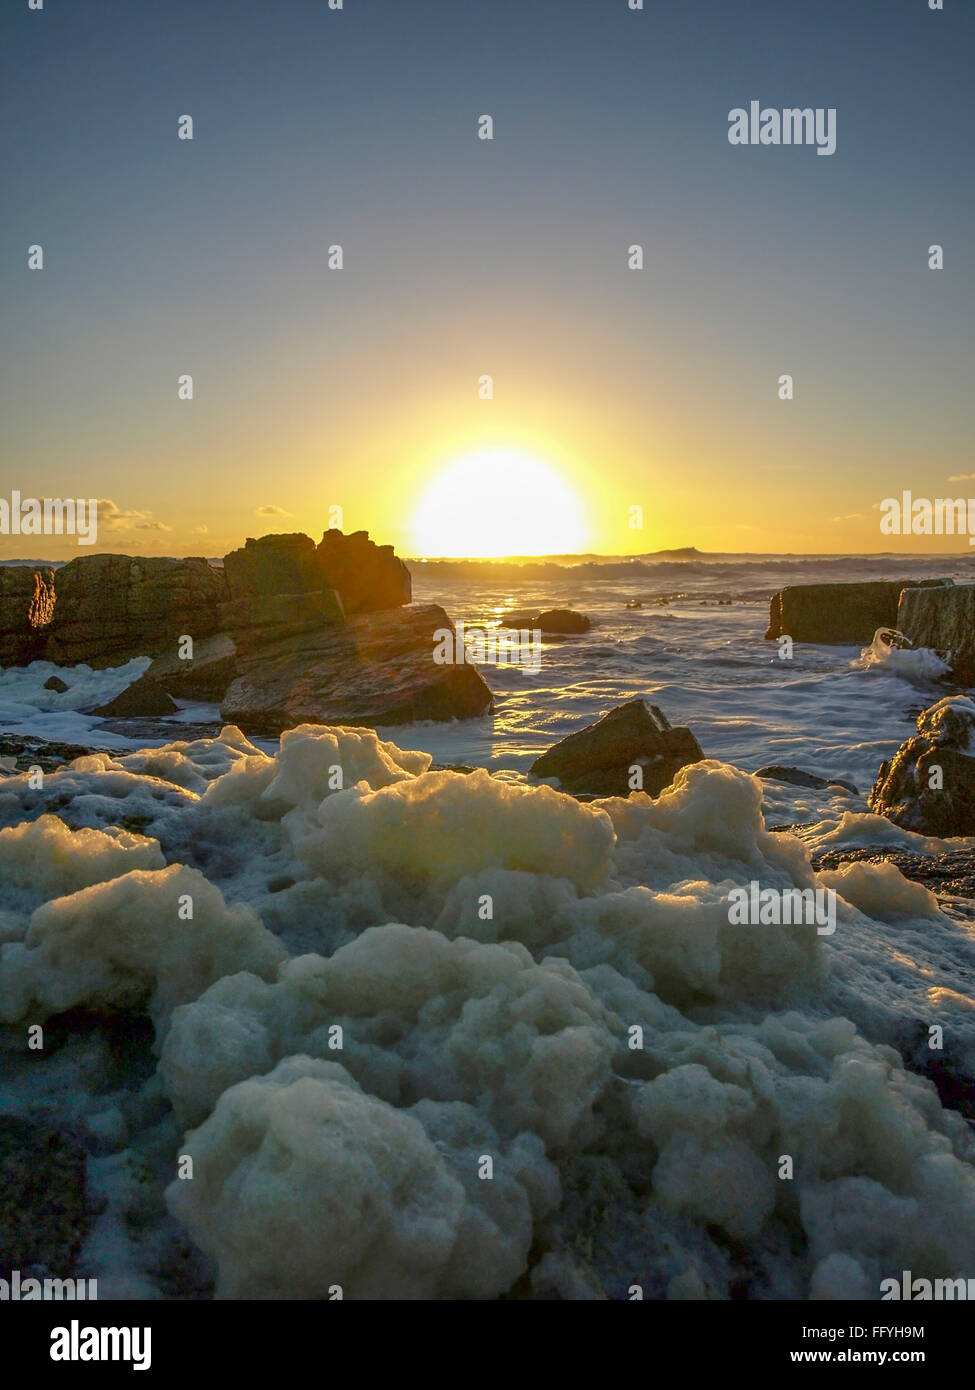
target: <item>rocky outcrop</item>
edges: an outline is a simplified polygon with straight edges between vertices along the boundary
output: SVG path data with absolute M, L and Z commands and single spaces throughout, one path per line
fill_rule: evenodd
M 491 691 L 475 667 L 467 663 L 441 665 L 435 662 L 436 632 L 451 629 L 446 613 L 437 605 L 413 605 L 351 617 L 345 625 L 302 625 L 270 635 L 266 641 L 238 640 L 237 676 L 222 702 L 221 717 L 249 734 L 273 735 L 306 722 L 372 727 L 405 723 L 420 719 L 439 720 L 472 717 L 488 712 L 492 706 Z
M 248 538 L 244 546 L 225 555 L 224 565 L 229 600 L 235 600 L 268 594 L 295 593 L 318 590 L 324 587 L 318 576 L 315 544 L 310 537 L 301 533 L 266 535 L 258 539 Z
M 642 769 L 642 790 L 654 796 L 670 784 L 680 767 L 703 760 L 704 754 L 692 732 L 686 727 L 673 728 L 659 709 L 640 698 L 613 709 L 594 724 L 558 742 L 532 764 L 531 773 L 542 778 L 557 778 L 563 790 L 573 793 L 600 796 L 627 796 L 631 789 L 631 768 L 638 764 Z
M 927 647 L 943 653 L 951 669 L 954 680 L 963 684 L 975 684 L 975 584 L 959 584 L 940 587 L 916 587 L 903 590 L 898 607 L 896 625 L 917 647 Z
M 870 642 L 879 627 L 897 627 L 899 595 L 907 588 L 951 586 L 950 579 L 877 581 L 787 586 L 772 597 L 766 641 L 786 635 L 799 642 L 837 644 Z
M 118 665 L 137 656 L 153 656 L 174 650 L 179 637 L 189 635 L 197 641 L 219 630 L 219 606 L 226 596 L 224 574 L 204 559 L 135 558 L 122 555 L 99 554 L 76 559 L 57 571 L 54 582 L 57 597 L 44 651 L 45 658 L 60 665 L 83 663 L 96 668 Z
M 375 612 L 402 606 L 411 602 L 411 578 L 406 565 L 396 557 L 391 545 L 376 545 L 364 530 L 346 535 L 338 530 L 327 530 L 317 548 L 311 538 L 301 533 L 267 536 L 246 541 L 245 546 L 225 556 L 224 563 L 230 600 L 280 594 L 297 594 L 335 590 L 341 595 L 342 609 L 347 613 Z
M 903 743 L 892 759 L 883 763 L 869 798 L 870 809 L 908 830 L 941 838 L 975 835 L 975 704 L 964 696 L 945 697 L 917 716 L 918 735 Z
M 376 612 L 409 604 L 412 600 L 411 575 L 406 565 L 396 557 L 392 545 L 376 545 L 365 530 L 345 535 L 339 530 L 331 529 L 325 532 L 316 552 L 321 575 L 321 588 L 338 590 L 346 613 Z
M 22 566 L 0 566 L 0 666 L 27 664 L 43 655 L 54 606 L 53 570 Z

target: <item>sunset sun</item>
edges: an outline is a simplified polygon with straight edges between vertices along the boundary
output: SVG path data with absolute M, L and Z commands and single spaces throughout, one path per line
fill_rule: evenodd
M 512 555 L 560 554 L 581 550 L 586 539 L 583 511 L 573 492 L 551 467 L 512 450 L 494 449 L 467 456 L 441 471 L 423 494 L 413 520 L 412 533 L 418 552 L 423 555 L 475 558 Z

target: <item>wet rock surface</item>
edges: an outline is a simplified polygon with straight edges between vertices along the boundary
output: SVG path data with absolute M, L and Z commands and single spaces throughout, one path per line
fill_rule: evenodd
M 531 768 L 532 774 L 544 778 L 558 778 L 562 790 L 591 797 L 627 796 L 631 789 L 631 768 L 638 764 L 642 769 L 642 790 L 654 796 L 669 785 L 680 768 L 703 759 L 704 754 L 690 729 L 671 726 L 659 708 L 637 699 L 615 708 L 595 723 L 561 740 L 535 761 Z

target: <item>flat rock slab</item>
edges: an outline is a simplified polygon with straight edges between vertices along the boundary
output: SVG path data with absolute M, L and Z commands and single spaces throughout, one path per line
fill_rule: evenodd
M 896 627 L 900 595 L 905 588 L 950 586 L 950 580 L 918 580 L 872 581 L 788 586 L 771 597 L 769 624 L 765 640 L 774 640 L 785 634 L 795 641 L 822 644 L 869 643 L 879 627 Z
M 477 717 L 492 710 L 492 693 L 475 667 L 467 663 L 439 665 L 433 660 L 437 631 L 454 630 L 445 612 L 437 605 L 412 605 L 353 617 L 343 626 L 291 631 L 241 652 L 238 642 L 237 675 L 221 706 L 221 717 L 247 734 L 273 735 L 305 723 L 372 727 L 427 720 Z

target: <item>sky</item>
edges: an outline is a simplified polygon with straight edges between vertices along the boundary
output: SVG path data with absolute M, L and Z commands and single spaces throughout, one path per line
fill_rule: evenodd
M 636 12 L 623 0 L 348 0 L 336 11 L 324 1 L 44 0 L 42 11 L 8 0 L 2 11 L 0 286 L 3 307 L 0 496 L 101 498 L 100 551 L 220 555 L 252 535 L 301 529 L 318 539 L 331 517 L 409 555 L 579 550 L 621 555 L 690 544 L 709 551 L 820 552 L 968 550 L 966 539 L 882 536 L 877 505 L 889 495 L 975 496 L 972 367 L 975 208 L 971 87 L 975 10 L 967 0 L 784 4 L 776 0 L 649 0 Z M 836 150 L 728 143 L 730 110 L 760 106 L 836 108 Z M 75 539 L 0 536 L 0 555 L 75 556 Z M 944 269 L 928 269 L 929 245 L 944 246 Z M 28 270 L 28 246 L 43 246 L 43 270 Z M 494 119 L 494 140 L 477 139 L 482 115 Z M 630 246 L 644 247 L 644 269 L 628 268 Z M 180 116 L 193 116 L 193 140 L 178 139 Z M 782 375 L 793 376 L 794 400 L 779 399 Z M 343 247 L 343 269 L 328 268 L 332 245 Z M 193 377 L 192 401 L 177 394 L 184 374 Z

